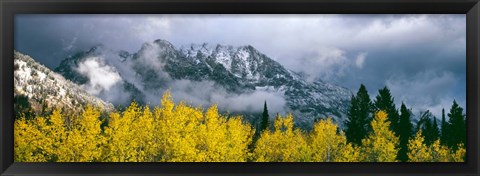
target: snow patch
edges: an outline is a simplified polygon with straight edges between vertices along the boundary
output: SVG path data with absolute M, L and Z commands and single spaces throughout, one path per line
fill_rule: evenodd
M 222 52 L 218 52 L 215 57 L 216 58 L 216 62 L 219 63 L 225 67 L 223 68 L 225 68 L 229 71 L 231 71 L 232 59 L 230 55 L 228 55 L 230 54 L 224 51 L 220 51 Z

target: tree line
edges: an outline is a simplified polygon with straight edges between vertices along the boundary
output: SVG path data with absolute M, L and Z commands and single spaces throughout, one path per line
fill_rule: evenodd
M 188 105 L 184 102 L 174 103 L 169 92 L 165 92 L 160 105 L 151 109 L 147 106 L 141 106 L 134 102 L 123 111 L 109 113 L 107 118 L 102 118 L 102 110 L 88 105 L 81 114 L 65 115 L 58 108 L 49 115 L 28 118 L 23 115 L 15 120 L 14 131 L 14 156 L 16 162 L 393 162 L 400 161 L 423 162 L 428 161 L 463 162 L 466 152 L 463 143 L 456 143 L 455 147 L 449 145 L 455 141 L 443 142 L 439 138 L 430 143 L 425 142 L 431 137 L 426 127 L 434 129 L 434 125 L 421 125 L 417 133 L 411 125 L 408 138 L 402 137 L 401 124 L 403 118 L 410 118 L 403 114 L 402 107 L 399 116 L 393 117 L 388 114 L 396 111 L 395 106 L 387 105 L 380 101 L 371 102 L 364 99 L 366 91 L 362 85 L 356 96 L 352 96 L 352 105 L 348 115 L 347 131 L 342 131 L 329 117 L 315 122 L 311 131 L 307 131 L 294 127 L 294 118 L 290 113 L 283 117 L 278 114 L 272 122 L 269 121 L 267 104 L 265 101 L 261 124 L 256 130 L 250 123 L 244 121 L 240 116 L 231 116 L 219 113 L 216 104 L 206 110 Z M 462 110 L 460 109 L 448 114 L 450 120 L 445 122 L 451 134 L 455 123 L 451 117 Z M 400 157 L 402 147 L 402 139 L 406 141 L 406 161 Z M 380 94 L 376 99 L 393 101 L 393 98 L 386 98 Z M 352 133 L 352 129 L 358 129 L 357 133 Z M 441 139 L 443 126 L 439 135 Z M 377 107 L 391 107 L 383 109 Z
M 413 158 L 407 153 L 411 151 L 409 147 L 410 140 L 420 140 L 422 137 L 422 143 L 429 147 L 433 145 L 442 145 L 454 151 L 459 150 L 459 146 L 464 146 L 466 139 L 466 117 L 463 112 L 463 108 L 454 100 L 449 112 L 447 121 L 445 115 L 445 109 L 442 109 L 442 118 L 440 128 L 437 122 L 437 118 L 428 110 L 420 114 L 420 118 L 415 125 L 412 122 L 412 111 L 406 107 L 403 101 L 399 109 L 397 109 L 390 91 L 386 86 L 378 91 L 378 94 L 372 102 L 366 88 L 362 83 L 356 95 L 352 95 L 349 109 L 347 115 L 348 119 L 346 125 L 346 132 L 347 141 L 355 145 L 361 145 L 363 140 L 372 132 L 371 123 L 375 112 L 380 110 L 389 115 L 387 119 L 390 124 L 390 129 L 399 139 L 399 151 L 396 159 L 400 161 L 407 161 Z

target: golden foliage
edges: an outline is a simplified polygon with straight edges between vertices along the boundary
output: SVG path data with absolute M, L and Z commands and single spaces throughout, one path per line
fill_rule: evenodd
M 347 144 L 347 141 L 345 135 L 337 132 L 337 126 L 332 121 L 330 117 L 326 120 L 321 120 L 317 123 L 314 124 L 313 131 L 310 137 L 310 147 L 312 151 L 312 161 L 319 162 L 353 162 L 358 160 L 359 154 L 351 144 Z
M 150 110 L 148 106 L 142 109 L 137 103 L 133 102 L 123 113 L 124 114 L 114 113 L 110 114 L 110 118 L 109 123 L 105 130 L 106 145 L 104 147 L 104 160 L 118 162 L 145 162 L 154 161 L 154 159 L 158 153 L 158 144 L 156 141 L 156 135 L 157 131 L 155 126 L 153 114 Z
M 466 151 L 463 145 L 464 144 L 460 144 L 457 150 L 453 151 L 447 147 L 440 144 L 440 140 L 436 140 L 431 146 L 427 146 L 424 142 L 424 138 L 421 133 L 421 131 L 418 131 L 414 139 L 409 140 L 408 146 L 409 150 L 408 156 L 409 158 L 409 162 L 463 162 Z
M 155 107 L 153 113 L 148 106 L 142 107 L 134 102 L 121 113 L 114 112 L 109 115 L 108 123 L 102 130 L 101 111 L 90 106 L 86 107 L 82 115 L 73 119 L 62 117 L 60 110 L 55 110 L 52 115 L 47 118 L 39 117 L 29 120 L 21 118 L 15 122 L 15 160 L 21 162 L 29 161 L 84 162 L 102 161 L 111 162 L 155 162 L 159 161 L 180 162 L 196 161 L 217 162 L 246 162 L 250 154 L 248 148 L 255 130 L 249 124 L 242 121 L 241 117 L 226 117 L 219 114 L 216 106 L 212 106 L 204 113 L 201 108 L 193 108 L 182 102 L 175 106 L 168 91 L 163 97 L 161 107 Z M 66 124 L 67 120 L 77 122 Z
M 364 161 L 369 162 L 396 162 L 396 159 L 399 148 L 398 149 L 399 142 L 399 138 L 395 136 L 395 135 L 390 129 L 390 123 L 387 119 L 387 114 L 383 111 L 378 111 L 375 115 L 375 117 L 371 123 L 373 131 L 367 138 L 362 140 L 362 148 Z
M 70 131 L 67 131 L 67 138 L 64 144 L 62 150 L 57 155 L 59 159 L 58 161 L 71 162 L 88 162 L 99 161 L 102 155 L 101 146 L 105 143 L 105 139 L 100 128 L 101 122 L 99 119 L 100 115 L 100 110 L 96 109 L 92 106 L 87 106 L 84 111 L 81 117 L 78 117 L 79 121 L 78 125 L 73 127 Z
M 419 130 L 416 135 L 414 139 L 410 139 L 408 145 L 408 151 L 407 155 L 408 157 L 410 162 L 422 162 L 431 161 L 433 158 L 432 153 L 430 149 L 424 142 L 424 137 L 422 136 L 422 132 L 423 131 Z
M 398 149 L 398 138 L 390 131 L 386 113 L 382 111 L 377 112 L 371 124 L 373 131 L 367 138 L 362 140 L 362 146 L 355 146 L 347 142 L 345 135 L 330 118 L 322 120 L 313 124 L 313 130 L 309 133 L 294 127 L 293 115 L 289 114 L 285 117 L 277 116 L 274 122 L 274 130 L 266 129 L 253 146 L 253 150 L 249 148 L 255 131 L 249 123 L 243 121 L 241 116 L 220 115 L 216 105 L 211 106 L 205 111 L 201 108 L 189 106 L 183 102 L 175 104 L 167 91 L 162 98 L 161 105 L 154 107 L 153 112 L 148 105 L 143 107 L 134 102 L 122 112 L 115 112 L 108 114 L 108 118 L 101 118 L 102 110 L 87 105 L 80 116 L 64 116 L 57 108 L 49 117 L 21 118 L 17 119 L 14 124 L 14 156 L 16 162 L 244 162 L 248 161 L 265 162 L 350 162 L 367 161 L 390 162 L 395 160 Z M 459 145 L 458 150 L 454 151 L 444 146 L 437 140 L 430 146 L 425 145 L 420 131 L 415 137 L 409 141 L 409 161 L 416 162 L 427 161 L 450 162 L 463 162 L 466 152 L 463 143 Z
M 14 157 L 16 161 L 31 162 L 45 162 L 51 160 L 51 155 L 52 151 L 50 148 L 52 141 L 48 140 L 43 130 L 46 125 L 46 121 L 44 117 L 38 117 L 34 120 L 28 121 L 23 118 L 15 121 L 14 128 Z
M 257 142 L 253 154 L 253 160 L 259 162 L 279 162 L 310 161 L 310 150 L 306 140 L 306 136 L 298 129 L 293 129 L 293 118 L 291 113 L 284 118 L 277 116 L 274 125 L 274 131 L 272 132 L 268 129 L 263 132 Z

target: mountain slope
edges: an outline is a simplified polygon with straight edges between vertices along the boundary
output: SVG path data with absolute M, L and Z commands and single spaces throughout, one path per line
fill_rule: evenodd
M 68 110 L 74 112 L 79 112 L 87 103 L 102 108 L 107 111 L 112 111 L 114 108 L 111 103 L 107 103 L 100 99 L 87 93 L 84 89 L 68 80 L 66 80 L 63 76 L 52 71 L 46 67 L 34 61 L 35 60 L 28 56 L 15 51 L 14 56 L 14 96 L 19 97 L 26 97 L 31 105 L 34 111 L 39 112 L 44 105 L 49 106 L 46 108 L 60 108 L 64 110 Z
M 277 113 L 293 112 L 296 124 L 309 129 L 314 119 L 323 118 L 329 116 L 342 125 L 348 106 L 351 94 L 351 90 L 322 81 L 309 82 L 297 73 L 287 69 L 280 64 L 259 51 L 250 45 L 237 47 L 225 45 L 193 44 L 188 46 L 183 46 L 177 49 L 168 41 L 159 39 L 153 42 L 145 43 L 138 52 L 131 54 L 124 51 L 117 52 L 101 47 L 94 47 L 90 51 L 80 53 L 64 60 L 56 70 L 67 78 L 81 85 L 86 84 L 90 79 L 78 71 L 78 67 L 84 62 L 93 58 L 101 58 L 100 62 L 113 68 L 112 72 L 120 74 L 122 85 L 129 85 L 130 89 L 120 88 L 125 92 L 131 92 L 130 98 L 142 102 L 151 102 L 150 96 L 161 96 L 162 91 L 174 87 L 178 84 L 176 88 L 185 89 L 181 94 L 186 94 L 187 100 L 194 99 L 208 99 L 208 103 L 228 104 L 232 107 L 243 103 L 239 100 L 251 103 L 242 108 L 234 108 L 224 107 L 224 111 L 239 113 L 249 115 L 257 113 L 263 108 L 263 101 L 268 99 L 270 105 L 277 104 L 281 101 L 285 101 L 283 107 L 272 111 L 271 118 Z M 198 94 L 213 94 L 219 92 L 225 92 L 222 96 L 228 97 L 224 102 L 220 103 L 217 95 L 198 95 L 194 92 L 201 92 Z M 251 99 L 258 99 L 258 101 L 245 100 L 245 98 L 238 98 L 247 95 Z M 272 99 L 267 97 L 277 96 L 280 98 Z M 264 94 L 266 98 L 262 99 Z

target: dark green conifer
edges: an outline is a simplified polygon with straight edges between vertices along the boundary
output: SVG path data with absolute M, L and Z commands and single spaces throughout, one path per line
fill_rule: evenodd
M 345 133 L 348 141 L 356 145 L 361 145 L 361 140 L 365 138 L 371 130 L 370 123 L 372 119 L 373 108 L 374 108 L 373 104 L 371 101 L 365 86 L 362 84 L 359 89 L 356 96 L 352 95 L 349 109 L 347 113 L 348 119 L 347 124 L 346 122 L 347 129 Z
M 448 123 L 445 118 L 445 110 L 446 109 L 442 108 L 442 115 L 441 128 L 440 137 L 440 141 L 442 145 L 447 145 L 448 137 Z
M 400 116 L 398 128 L 399 130 L 399 134 L 398 132 L 400 143 L 400 149 L 397 156 L 397 159 L 404 162 L 408 160 L 408 154 L 407 156 L 408 148 L 408 141 L 412 136 L 412 132 L 413 126 L 411 122 L 411 114 L 403 102 L 402 103 L 400 110 Z
M 448 135 L 447 140 L 447 145 L 455 150 L 459 147 L 457 145 L 461 143 L 465 144 L 466 138 L 466 131 L 465 116 L 463 113 L 463 108 L 460 107 L 455 100 L 454 100 L 453 104 L 450 110 L 450 113 L 448 113 L 449 119 Z
M 398 136 L 399 130 L 398 126 L 399 122 L 399 116 L 398 111 L 394 103 L 394 99 L 391 94 L 390 91 L 386 85 L 384 88 L 380 89 L 378 94 L 374 103 L 376 111 L 377 110 L 381 110 L 385 111 L 388 115 L 388 118 L 391 123 L 390 125 L 390 129 Z

